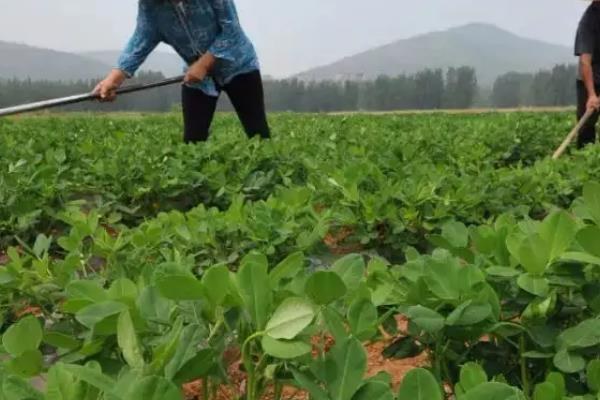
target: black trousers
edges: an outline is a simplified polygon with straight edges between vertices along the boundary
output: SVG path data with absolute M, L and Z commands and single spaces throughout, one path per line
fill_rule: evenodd
M 265 110 L 263 85 L 260 70 L 236 76 L 229 84 L 217 89 L 226 92 L 241 122 L 246 133 L 249 138 L 258 135 L 265 139 L 271 137 Z M 201 142 L 208 140 L 210 127 L 217 107 L 218 98 L 207 95 L 200 90 L 191 88 L 184 85 L 182 89 L 182 100 L 184 123 L 184 142 L 189 143 Z
M 577 147 L 581 149 L 587 145 L 592 144 L 596 142 L 596 125 L 600 116 L 600 112 L 595 112 L 592 116 L 582 128 L 579 134 L 577 142 Z M 587 110 L 587 106 L 588 94 L 584 84 L 581 80 L 577 80 L 577 117 L 579 121 L 583 117 Z M 600 86 L 596 86 L 596 91 L 600 94 Z

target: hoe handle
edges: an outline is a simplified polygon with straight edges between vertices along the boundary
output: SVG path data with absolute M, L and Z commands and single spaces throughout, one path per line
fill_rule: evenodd
M 35 111 L 84 102 L 98 99 L 98 95 L 87 93 L 86 94 L 82 94 L 48 100 L 0 109 L 0 117 Z M 141 84 L 126 86 L 121 88 L 116 91 L 118 95 L 137 92 L 141 91 L 165 86 L 183 82 L 183 75 L 152 83 Z

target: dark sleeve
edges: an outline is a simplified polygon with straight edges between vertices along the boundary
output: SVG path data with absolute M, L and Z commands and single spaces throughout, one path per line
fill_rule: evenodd
M 594 21 L 593 15 L 588 11 L 583 17 L 579 25 L 577 32 L 575 44 L 575 55 L 580 56 L 583 54 L 593 54 L 595 47 L 598 34 Z

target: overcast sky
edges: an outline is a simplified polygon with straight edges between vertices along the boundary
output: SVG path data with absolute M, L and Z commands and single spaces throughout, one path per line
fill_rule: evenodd
M 265 72 L 280 76 L 330 62 L 365 49 L 417 34 L 473 22 L 486 22 L 495 24 L 520 35 L 571 46 L 578 21 L 588 3 L 584 0 L 299 0 L 237 0 L 237 5 L 244 27 L 256 46 Z M 0 40 L 14 41 L 66 51 L 120 49 L 131 33 L 134 26 L 137 0 L 0 0 Z

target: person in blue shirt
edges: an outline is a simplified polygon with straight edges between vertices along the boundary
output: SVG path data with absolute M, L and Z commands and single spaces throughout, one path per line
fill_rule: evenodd
M 187 64 L 186 72 L 182 88 L 182 104 L 184 120 L 184 140 L 187 144 L 208 140 L 210 126 L 215 112 L 219 95 L 223 90 L 229 96 L 248 137 L 258 136 L 269 139 L 270 133 L 265 110 L 263 86 L 258 59 L 253 45 L 241 27 L 233 0 L 139 0 L 136 30 L 118 60 L 118 64 L 94 90 L 102 101 L 113 101 L 116 96 L 115 92 L 128 78 L 132 77 L 151 52 L 162 42 L 171 46 Z

